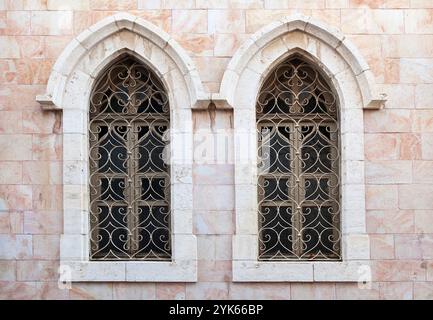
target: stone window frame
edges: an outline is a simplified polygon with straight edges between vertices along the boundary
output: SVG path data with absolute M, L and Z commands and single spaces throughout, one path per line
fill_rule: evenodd
M 166 33 L 145 20 L 126 13 L 119 13 L 102 20 L 84 31 L 70 42 L 58 58 L 49 77 L 46 94 L 36 97 L 44 110 L 61 110 L 63 114 L 63 217 L 64 223 L 60 243 L 61 281 L 112 281 L 193 282 L 197 281 L 197 243 L 192 224 L 193 201 L 192 186 L 192 109 L 198 101 L 205 99 L 204 89 L 192 61 L 180 46 Z M 95 80 L 103 69 L 119 56 L 126 54 L 131 55 L 151 68 L 161 80 L 168 92 L 170 108 L 171 197 L 172 261 L 89 261 L 89 252 L 88 139 L 88 118 L 89 96 Z
M 329 281 L 354 282 L 364 278 L 369 272 L 370 247 L 366 226 L 364 161 L 364 134 L 363 109 L 379 109 L 384 106 L 386 95 L 377 93 L 373 75 L 364 59 L 353 44 L 339 31 L 311 18 L 299 15 L 281 19 L 266 26 L 247 39 L 233 56 L 224 74 L 219 94 L 234 108 L 235 168 L 235 214 L 236 222 L 232 253 L 233 258 L 232 277 L 234 282 L 324 282 Z M 341 181 L 342 261 L 258 261 L 258 241 L 257 180 L 256 106 L 256 99 L 262 84 L 269 72 L 279 63 L 294 53 L 300 54 L 324 71 L 337 93 L 339 101 L 340 115 Z

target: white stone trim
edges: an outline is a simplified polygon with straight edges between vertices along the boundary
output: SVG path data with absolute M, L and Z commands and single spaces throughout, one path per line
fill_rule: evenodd
M 106 38 L 112 36 L 122 30 L 128 30 L 133 34 L 150 41 L 156 46 L 164 51 L 166 55 L 174 62 L 181 73 L 187 88 L 191 106 L 194 106 L 198 100 L 207 99 L 208 95 L 205 92 L 198 73 L 192 60 L 182 47 L 168 34 L 148 21 L 125 12 L 121 12 L 109 17 L 105 18 L 86 29 L 71 41 L 62 52 L 54 65 L 48 81 L 47 90 L 45 94 L 37 96 L 37 100 L 43 105 L 45 109 L 62 109 L 65 89 L 65 83 L 76 66 L 89 51 Z
M 193 206 L 192 183 L 192 117 L 191 110 L 198 98 L 203 97 L 203 88 L 191 60 L 181 48 L 166 33 L 142 19 L 123 13 L 105 19 L 90 27 L 70 42 L 55 64 L 49 80 L 46 94 L 37 98 L 46 109 L 53 108 L 63 110 L 63 198 L 64 232 L 61 237 L 60 250 L 60 261 L 63 272 L 62 280 L 71 281 L 110 281 L 193 282 L 197 280 L 197 249 L 196 238 L 193 234 L 192 213 Z M 146 63 L 160 77 L 169 95 L 170 109 L 171 158 L 172 254 L 172 262 L 130 261 L 89 261 L 88 157 L 88 116 L 89 96 L 94 82 L 100 71 L 118 56 L 127 53 Z
M 372 107 L 374 85 L 371 81 L 360 81 L 370 73 L 367 65 L 354 47 L 343 36 L 320 23 L 300 17 L 273 23 L 252 36 L 237 52 L 230 63 L 222 81 L 221 92 L 234 108 L 235 166 L 235 196 L 236 230 L 233 240 L 233 281 L 257 282 L 268 281 L 274 282 L 297 281 L 307 282 L 320 281 L 357 281 L 362 276 L 363 268 L 368 266 L 370 255 L 369 241 L 365 223 L 366 216 L 365 203 L 363 109 Z M 269 262 L 258 261 L 258 228 L 256 171 L 257 163 L 256 152 L 257 148 L 255 114 L 256 99 L 261 85 L 269 71 L 277 64 L 295 52 L 300 54 L 321 68 L 335 89 L 339 101 L 341 132 L 340 138 L 341 156 L 341 168 L 342 262 L 311 262 L 305 261 Z
M 354 44 L 338 30 L 316 19 L 297 14 L 283 18 L 264 27 L 248 38 L 232 57 L 223 76 L 220 89 L 220 95 L 226 98 L 229 104 L 236 107 L 234 103 L 235 97 L 238 93 L 236 89 L 240 80 L 240 76 L 252 58 L 266 46 L 273 41 L 295 31 L 299 31 L 304 34 L 312 36 L 319 39 L 337 52 L 340 59 L 346 63 L 355 77 L 355 82 L 358 86 L 362 99 L 363 108 L 370 109 L 375 109 L 382 108 L 386 100 L 386 95 L 377 91 L 377 87 L 371 71 L 367 63 Z

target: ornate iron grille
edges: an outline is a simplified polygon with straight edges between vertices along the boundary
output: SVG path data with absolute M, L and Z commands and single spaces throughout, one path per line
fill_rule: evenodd
M 259 222 L 259 260 L 341 260 L 340 237 L 340 216 L 339 191 L 340 185 L 339 162 L 339 134 L 337 101 L 330 87 L 317 69 L 296 55 L 279 64 L 267 78 L 259 94 L 256 109 L 258 137 L 258 200 Z
M 168 97 L 162 84 L 151 70 L 131 57 L 124 57 L 109 67 L 98 81 L 91 95 L 89 116 L 90 168 L 90 258 L 96 260 L 171 260 L 170 209 L 170 173 L 166 151 L 169 138 L 168 133 L 170 119 Z

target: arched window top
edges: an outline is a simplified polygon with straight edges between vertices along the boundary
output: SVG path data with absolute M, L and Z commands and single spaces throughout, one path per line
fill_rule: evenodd
M 135 116 L 140 115 L 141 119 L 146 114 L 154 116 L 158 114 L 169 119 L 169 104 L 167 92 L 163 84 L 154 72 L 147 66 L 130 55 L 126 55 L 110 64 L 101 74 L 100 78 L 96 82 L 91 95 L 90 114 L 90 119 L 103 115 L 108 116 L 108 114 L 114 115 Z
M 160 80 L 147 66 L 130 56 L 126 56 L 116 61 L 106 68 L 92 91 L 90 105 L 89 141 L 90 149 L 89 155 L 90 175 L 89 179 L 90 199 L 90 260 L 171 260 L 170 167 L 167 155 L 168 134 L 170 125 L 170 111 L 167 94 Z
M 332 90 L 318 69 L 299 55 L 290 57 L 277 65 L 266 79 L 259 93 L 256 108 L 258 147 L 258 174 L 257 181 L 259 228 L 259 260 L 341 260 L 340 203 L 340 171 L 339 126 L 337 114 L 337 102 Z
M 336 120 L 338 118 L 337 101 L 336 96 L 325 78 L 317 67 L 301 56 L 296 54 L 279 63 L 270 73 L 265 80 L 258 96 L 256 110 L 258 116 L 263 117 L 268 117 L 289 116 L 299 119 L 304 119 L 318 120 L 327 118 Z

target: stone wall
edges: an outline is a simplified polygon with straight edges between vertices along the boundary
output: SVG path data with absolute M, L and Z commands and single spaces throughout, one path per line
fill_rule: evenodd
M 274 299 L 324 298 L 329 299 L 365 298 L 374 299 L 433 299 L 433 1 L 427 0 L 122 0 L 0 0 L 0 298 L 63 299 L 89 298 L 190 299 L 245 299 L 249 298 Z M 62 179 L 62 120 L 60 112 L 42 111 L 34 96 L 44 93 L 53 64 L 69 41 L 89 26 L 120 11 L 125 11 L 148 20 L 170 34 L 190 55 L 208 92 L 218 92 L 222 76 L 232 55 L 250 35 L 271 22 L 295 13 L 313 17 L 341 30 L 357 47 L 372 69 L 380 90 L 389 94 L 385 110 L 364 110 L 367 228 L 370 238 L 370 251 L 373 282 L 369 288 L 360 289 L 356 283 L 232 283 L 232 235 L 234 231 L 234 169 L 232 163 L 195 163 L 193 167 L 194 229 L 198 242 L 198 283 L 74 283 L 71 290 L 58 290 L 59 238 L 63 228 Z M 233 128 L 233 111 L 218 110 L 193 110 L 194 130 L 208 129 L 210 133 Z

